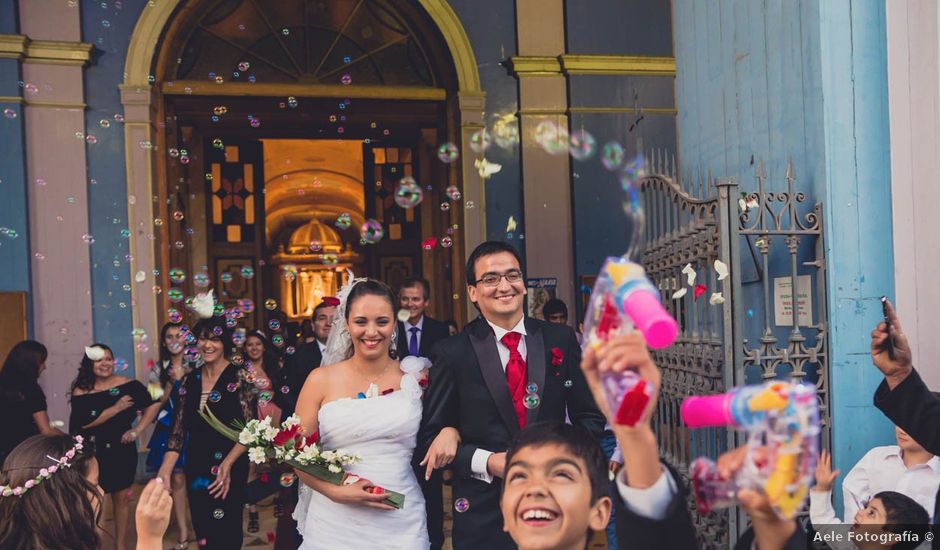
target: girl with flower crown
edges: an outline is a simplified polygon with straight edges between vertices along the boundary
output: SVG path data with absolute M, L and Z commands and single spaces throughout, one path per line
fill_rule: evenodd
M 101 468 L 100 486 L 111 498 L 115 524 L 115 534 L 117 549 L 126 549 L 130 503 L 129 491 L 134 481 L 137 465 L 137 448 L 135 442 L 139 434 L 132 424 L 140 417 L 140 427 L 151 424 L 159 409 L 159 403 L 153 403 L 145 387 L 138 381 L 114 373 L 114 356 L 110 348 L 102 343 L 86 347 L 71 393 L 70 433 L 82 435 L 95 445 L 96 457 Z

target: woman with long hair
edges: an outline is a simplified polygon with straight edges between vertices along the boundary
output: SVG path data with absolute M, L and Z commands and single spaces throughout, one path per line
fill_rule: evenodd
M 245 447 L 235 443 L 218 433 L 205 421 L 199 412 L 210 412 L 227 426 L 235 422 L 245 423 L 254 417 L 255 388 L 247 379 L 248 371 L 231 361 L 232 332 L 222 317 L 210 317 L 196 322 L 191 331 L 197 339 L 202 365 L 185 376 L 177 393 L 179 398 L 159 475 L 167 485 L 179 458 L 185 451 L 186 459 L 184 467 L 192 520 L 199 546 L 206 549 L 241 549 L 243 539 L 242 528 L 243 508 L 248 472 L 248 463 Z
M 37 380 L 44 369 L 48 354 L 45 346 L 37 341 L 27 340 L 18 343 L 9 351 L 0 373 L 0 418 L 3 422 L 3 428 L 0 432 L 0 465 L 6 455 L 21 442 L 33 435 L 40 434 L 48 435 L 63 434 L 59 430 L 51 426 L 48 415 L 45 395 Z
M 130 505 L 129 489 L 134 481 L 137 464 L 137 448 L 135 443 L 139 433 L 132 425 L 141 412 L 140 426 L 144 427 L 153 421 L 159 409 L 159 403 L 153 403 L 144 385 L 137 381 L 114 373 L 114 358 L 112 350 L 104 344 L 97 343 L 85 348 L 78 374 L 72 385 L 71 398 L 70 433 L 84 436 L 88 442 L 94 444 L 100 470 L 99 483 L 103 491 L 111 497 L 115 526 L 116 547 L 121 550 L 125 549 Z
M 185 341 L 181 325 L 174 323 L 165 323 L 161 329 L 158 363 L 154 365 L 152 375 L 156 377 L 163 391 L 160 400 L 161 406 L 150 442 L 147 460 L 147 469 L 149 473 L 156 473 L 162 464 L 175 411 L 179 399 L 178 391 L 185 376 L 192 370 L 193 366 L 184 356 Z M 180 455 L 170 480 L 171 485 L 166 488 L 171 490 L 175 518 L 178 526 L 178 538 L 174 550 L 185 550 L 189 545 L 188 508 L 186 493 L 186 479 L 183 470 L 186 455 Z
M 99 537 L 103 504 L 99 481 L 99 466 L 88 441 L 64 435 L 34 435 L 22 442 L 6 458 L 0 471 L 0 549 L 41 550 L 64 548 L 79 550 L 98 550 L 101 546 Z
M 277 353 L 273 351 L 265 334 L 261 330 L 253 329 L 247 332 L 244 343 L 245 365 L 251 379 L 257 390 L 257 401 L 256 410 L 257 418 L 271 417 L 271 425 L 280 426 L 282 409 L 275 403 L 276 391 L 274 387 L 274 382 L 280 379 L 280 360 Z M 247 504 L 248 518 L 247 532 L 256 534 L 260 529 L 260 520 L 255 503 Z M 248 479 L 249 483 L 256 480 L 260 476 L 261 469 L 258 465 L 250 464 Z
M 320 448 L 338 449 L 361 456 L 363 461 L 354 468 L 359 481 L 343 485 L 334 485 L 298 471 L 303 484 L 295 513 L 299 530 L 304 536 L 303 549 L 348 547 L 351 525 L 358 540 L 372 541 L 389 548 L 429 548 L 424 498 L 412 467 L 412 458 L 422 414 L 422 387 L 428 360 L 409 356 L 400 362 L 395 359 L 396 301 L 390 289 L 378 280 L 354 280 L 342 292 L 321 367 L 313 370 L 304 385 L 296 408 L 304 433 L 319 432 Z M 460 434 L 452 428 L 443 428 L 432 446 L 444 452 L 429 458 L 435 464 L 456 452 Z M 406 506 L 398 511 L 386 503 L 382 487 L 405 494 Z

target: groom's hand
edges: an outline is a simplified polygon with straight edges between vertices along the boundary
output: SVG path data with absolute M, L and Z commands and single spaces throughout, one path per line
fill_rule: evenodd
M 504 451 L 499 453 L 493 453 L 488 457 L 486 466 L 487 468 L 487 473 L 492 476 L 501 478 L 505 475 L 506 454 Z

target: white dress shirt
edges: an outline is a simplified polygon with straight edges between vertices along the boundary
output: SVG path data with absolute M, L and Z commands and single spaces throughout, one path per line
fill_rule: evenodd
M 888 446 L 875 447 L 865 454 L 846 476 L 842 483 L 845 515 L 845 523 L 853 523 L 856 512 L 874 495 L 883 491 L 896 491 L 911 498 L 923 506 L 929 515 L 933 515 L 936 495 L 940 486 L 940 457 L 934 456 L 924 464 L 915 465 L 909 468 L 904 463 L 900 447 L 892 445 Z
M 319 340 L 314 340 L 317 342 L 321 356 L 321 357 L 325 354 L 326 346 L 325 344 L 320 342 Z
M 406 345 L 410 347 L 411 328 L 417 328 L 418 330 L 416 334 L 417 344 L 416 346 L 417 350 L 420 350 L 420 345 L 422 340 L 424 315 L 423 314 L 416 324 L 412 325 L 409 321 L 404 322 L 403 325 L 405 328 L 405 341 Z
M 616 479 L 616 485 L 622 501 L 626 508 L 640 516 L 654 520 L 661 520 L 665 518 L 669 505 L 678 493 L 676 482 L 668 470 L 661 465 L 662 473 L 653 485 L 645 489 L 630 488 L 626 483 L 626 472 L 622 468 Z
M 517 332 L 523 335 L 516 349 L 522 355 L 523 361 L 527 359 L 526 337 L 527 335 L 524 324 L 525 315 L 520 320 L 511 330 L 507 330 L 494 324 L 487 320 L 487 322 L 493 330 L 495 335 L 497 349 L 504 373 L 510 357 L 510 351 L 508 347 L 501 342 L 502 337 L 509 332 Z M 489 456 L 496 452 L 477 448 L 471 459 L 471 477 L 488 483 L 492 483 L 494 477 L 487 472 L 487 463 Z

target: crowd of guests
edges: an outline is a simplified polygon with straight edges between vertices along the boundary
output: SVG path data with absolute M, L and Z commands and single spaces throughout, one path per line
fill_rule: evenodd
M 137 548 L 160 548 L 172 514 L 178 530 L 177 550 L 183 550 L 194 540 L 200 548 L 241 548 L 246 509 L 248 532 L 260 530 L 255 501 L 276 493 L 277 548 L 297 548 L 301 542 L 291 515 L 297 499 L 297 478 L 284 468 L 250 466 L 244 448 L 217 433 L 199 413 L 208 409 L 225 424 L 270 416 L 275 424 L 295 412 L 300 389 L 321 361 L 339 301 L 328 297 L 318 305 L 290 355 L 282 355 L 264 330 L 247 330 L 236 355 L 223 317 L 201 319 L 189 328 L 168 322 L 161 330 L 159 357 L 154 366 L 155 393 L 138 381 L 117 375 L 112 350 L 100 342 L 84 348 L 71 389 L 69 435 L 51 425 L 39 380 L 47 358 L 46 348 L 36 341 L 22 341 L 10 351 L 0 371 L 0 548 L 100 548 L 110 538 L 118 549 L 127 548 L 131 512 L 136 514 Z M 406 279 L 399 289 L 398 356 L 433 356 L 437 362 L 431 376 L 422 429 L 433 428 L 437 419 L 454 420 L 464 440 L 513 437 L 507 443 L 478 444 L 455 460 L 445 477 L 447 460 L 413 465 L 426 501 L 428 538 L 433 549 L 444 545 L 442 484 L 453 483 L 455 498 L 473 491 L 473 504 L 488 503 L 487 508 L 462 516 L 455 548 L 480 547 L 469 541 L 491 541 L 493 548 L 585 548 L 594 531 L 607 530 L 609 548 L 698 548 L 699 542 L 687 504 L 688 491 L 675 467 L 661 460 L 651 421 L 662 376 L 639 333 L 619 336 L 581 356 L 574 330 L 563 326 L 540 335 L 575 350 L 581 368 L 566 374 L 561 408 L 537 422 L 526 423 L 526 409 L 493 410 L 492 417 L 509 413 L 520 429 L 495 432 L 486 411 L 468 411 L 475 418 L 458 420 L 463 413 L 438 398 L 468 389 L 467 373 L 452 368 L 461 357 L 476 353 L 474 337 L 500 331 L 489 315 L 500 315 L 499 289 L 515 289 L 522 276 L 515 252 L 515 267 L 483 272 L 487 255 L 470 258 L 467 289 L 482 315 L 443 351 L 437 344 L 457 334 L 456 324 L 429 318 L 430 284 L 421 278 Z M 930 393 L 911 363 L 910 345 L 891 306 L 887 316 L 871 333 L 871 361 L 885 375 L 873 401 L 896 426 L 897 445 L 871 449 L 842 480 L 844 522 L 856 530 L 889 532 L 935 522 L 940 508 L 940 394 Z M 810 524 L 778 517 L 760 489 L 743 489 L 735 496 L 751 523 L 735 547 L 765 549 L 806 548 L 820 527 L 841 523 L 834 510 L 832 493 L 839 471 L 832 471 L 829 453 L 822 451 L 810 497 Z M 633 369 L 652 385 L 654 395 L 636 427 L 615 424 L 602 392 L 600 375 Z M 131 491 L 137 467 L 138 442 L 148 444 L 147 470 L 155 476 L 133 504 Z M 746 464 L 743 447 L 718 457 L 719 474 L 727 480 Z M 533 361 L 523 341 L 507 343 L 505 357 L 495 357 L 508 373 L 519 359 Z M 563 301 L 550 300 L 543 310 L 546 321 L 567 326 L 568 312 Z M 102 513 L 109 496 L 114 515 L 114 533 L 102 530 Z M 571 378 L 582 382 L 587 402 L 571 396 Z M 420 435 L 417 456 L 432 456 L 430 439 Z M 915 548 L 918 543 L 903 541 L 873 547 Z M 516 328 L 531 339 L 533 326 L 523 319 Z M 496 259 L 512 249 L 488 242 Z M 552 380 L 547 380 L 542 406 L 551 409 L 550 395 Z M 483 533 L 494 520 L 506 534 Z M 148 442 L 140 439 L 151 424 L 154 428 Z M 350 549 L 360 544 L 351 533 Z

